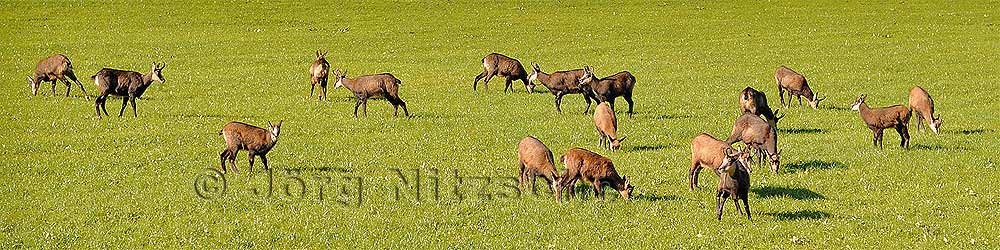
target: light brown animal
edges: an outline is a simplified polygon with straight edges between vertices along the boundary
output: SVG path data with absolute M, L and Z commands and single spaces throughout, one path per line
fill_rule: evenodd
M 909 109 L 916 114 L 916 125 L 918 130 L 923 130 L 922 124 L 925 119 L 927 121 L 928 125 L 935 134 L 937 134 L 942 123 L 939 115 L 935 117 L 934 114 L 934 103 L 928 92 L 921 87 L 915 86 L 910 90 L 908 104 L 909 102 Z
M 598 79 L 595 75 L 593 71 L 589 66 L 584 66 L 584 74 L 579 80 L 580 84 L 585 86 L 593 91 L 593 94 L 599 102 L 609 102 L 613 110 L 614 108 L 614 98 L 621 96 L 628 103 L 629 107 L 627 112 L 631 118 L 633 114 L 633 109 L 634 103 L 632 97 L 633 90 L 636 80 L 634 76 L 629 71 L 623 71 L 607 77 Z
M 97 118 L 101 118 L 101 112 L 107 115 L 105 104 L 109 95 L 122 96 L 123 101 L 119 116 L 121 117 L 128 103 L 131 103 L 133 111 L 134 117 L 137 117 L 136 104 L 135 100 L 141 96 L 154 81 L 165 82 L 161 72 L 165 67 L 165 63 L 159 65 L 153 62 L 150 73 L 142 74 L 138 72 L 104 68 L 93 76 L 91 76 L 98 88 L 98 95 L 95 102 L 95 107 L 97 114 Z
M 910 110 L 903 106 L 899 105 L 895 105 L 887 107 L 872 109 L 865 103 L 867 96 L 862 94 L 852 105 L 852 110 L 859 111 L 862 120 L 866 123 L 867 127 L 873 131 L 873 144 L 877 147 L 883 149 L 883 130 L 887 128 L 894 128 L 901 137 L 901 147 L 908 149 L 909 145 L 908 123 L 911 116 Z
M 66 55 L 56 54 L 39 61 L 32 76 L 27 78 L 27 80 L 33 96 L 37 95 L 37 91 L 41 83 L 45 81 L 51 82 L 52 95 L 55 96 L 56 80 L 63 82 L 66 86 L 66 91 L 65 96 L 68 97 L 72 85 L 70 80 L 78 85 L 87 100 L 89 100 L 89 96 L 86 92 L 83 86 L 78 80 L 74 73 L 72 64 Z
M 394 116 L 398 116 L 398 108 L 402 106 L 405 116 L 409 117 L 406 103 L 398 96 L 398 89 L 401 81 L 392 75 L 388 73 L 361 76 L 351 79 L 347 78 L 346 71 L 341 72 L 338 68 L 334 73 L 336 78 L 335 89 L 342 86 L 345 87 L 354 93 L 357 101 L 354 110 L 354 117 L 357 118 L 358 107 L 361 106 L 365 117 L 367 117 L 367 100 L 372 97 L 384 97 L 394 108 Z
M 518 157 L 519 167 L 518 187 L 521 192 L 525 192 L 524 185 L 530 185 L 533 193 L 537 193 L 535 186 L 535 181 L 537 177 L 543 177 L 546 181 L 552 192 L 555 193 L 558 188 L 560 178 L 554 162 L 554 158 L 552 153 L 541 141 L 534 137 L 529 136 L 522 139 L 518 145 Z
M 826 96 L 819 98 L 817 93 L 810 88 L 805 77 L 785 66 L 780 66 L 775 73 L 775 78 L 778 85 L 779 96 L 781 104 L 785 107 L 788 108 L 791 103 L 791 99 L 793 96 L 797 96 L 800 107 L 802 98 L 802 97 L 806 97 L 808 103 L 813 109 L 817 109 L 820 101 L 826 100 Z M 784 97 L 784 91 L 788 91 L 789 102 L 786 104 Z
M 235 163 L 236 156 L 239 150 L 248 150 L 249 172 L 253 172 L 254 157 L 259 156 L 266 170 L 270 170 L 266 155 L 275 145 L 280 134 L 280 130 L 283 120 L 276 125 L 272 125 L 269 121 L 267 129 L 262 128 L 238 122 L 231 122 L 224 126 L 218 134 L 222 135 L 226 143 L 226 149 L 220 154 L 221 168 L 223 173 L 227 173 L 226 162 L 227 159 L 232 166 L 235 174 L 240 174 Z
M 780 109 L 772 111 L 767 102 L 766 95 L 762 92 L 754 89 L 748 86 L 740 92 L 739 104 L 742 112 L 763 116 L 771 127 L 777 128 L 776 123 L 785 115 L 777 116 L 777 113 Z
M 618 137 L 617 128 L 617 119 L 615 113 L 610 107 L 607 102 L 601 102 L 595 109 L 593 120 L 600 139 L 599 146 L 604 146 L 606 145 L 609 150 L 614 151 L 619 149 L 621 144 L 626 138 L 626 136 Z
M 692 140 L 691 147 L 691 166 L 689 170 L 689 190 L 693 191 L 698 185 L 699 176 L 702 169 L 707 166 L 714 173 L 718 174 L 717 170 L 724 162 L 727 156 L 725 152 L 735 150 L 731 145 L 717 139 L 706 133 L 701 133 Z M 748 172 L 752 171 L 748 165 L 750 153 L 746 154 L 740 154 L 738 159 L 745 164 Z
M 742 200 L 748 220 L 752 219 L 751 218 L 748 202 L 748 194 L 750 187 L 750 182 L 748 163 L 738 159 L 746 159 L 750 152 L 745 152 L 733 150 L 726 150 L 723 162 L 718 168 L 718 172 L 720 179 L 716 195 L 716 202 L 717 206 L 716 211 L 717 219 L 721 220 L 722 211 L 727 198 L 732 198 L 738 213 L 742 214 L 745 211 L 741 211 L 739 201 Z
M 731 134 L 725 142 L 730 145 L 738 141 L 741 141 L 756 152 L 758 164 L 766 160 L 769 164 L 770 168 L 773 173 L 777 173 L 780 163 L 780 156 L 781 152 L 777 149 L 777 135 L 776 130 L 765 121 L 756 115 L 748 114 L 743 114 L 735 121 Z
M 488 89 L 488 82 L 495 76 L 505 77 L 506 80 L 504 92 L 506 93 L 508 89 L 513 93 L 512 80 L 521 80 L 524 84 L 527 92 L 532 93 L 535 85 L 528 81 L 527 74 L 521 63 L 517 60 L 498 53 L 490 53 L 482 59 L 483 67 L 483 72 L 476 76 L 473 86 L 476 92 L 478 80 L 485 78 L 483 84 L 486 92 Z
M 597 100 L 592 91 L 587 87 L 580 84 L 579 80 L 584 74 L 584 69 L 578 69 L 563 71 L 555 71 L 550 74 L 543 72 L 538 64 L 532 62 L 532 71 L 528 78 L 530 82 L 538 81 L 550 91 L 555 97 L 555 104 L 557 111 L 561 113 L 561 101 L 564 96 L 570 94 L 582 94 L 587 104 L 584 114 L 588 112 L 592 102 L 591 100 Z
M 571 198 L 575 198 L 575 185 L 578 180 L 582 179 L 586 182 L 590 183 L 594 188 L 595 196 L 604 200 L 603 187 L 609 186 L 618 191 L 623 199 L 630 199 L 634 188 L 628 178 L 624 176 L 619 176 L 611 160 L 605 157 L 582 148 L 572 148 L 559 159 L 567 167 L 561 179 L 557 193 L 557 201 L 561 200 L 562 192 L 563 189 L 569 188 L 569 193 Z
M 326 52 L 315 51 L 315 55 L 316 57 L 310 68 L 309 72 L 311 77 L 311 82 L 310 97 L 312 96 L 314 91 L 317 84 L 319 84 L 321 88 L 321 93 L 318 94 L 318 100 L 322 100 L 327 99 L 327 89 L 328 77 L 330 65 L 325 58 Z

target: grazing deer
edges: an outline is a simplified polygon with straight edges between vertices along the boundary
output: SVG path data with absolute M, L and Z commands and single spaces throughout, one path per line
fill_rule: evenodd
M 785 108 L 788 108 L 791 103 L 791 99 L 793 96 L 797 96 L 800 107 L 802 103 L 801 101 L 803 96 L 806 97 L 809 104 L 813 109 L 817 109 L 820 101 L 826 100 L 826 96 L 819 98 L 817 93 L 811 90 L 805 77 L 785 66 L 781 66 L 775 71 L 775 76 L 778 86 L 780 101 Z M 784 97 L 784 91 L 788 91 L 789 102 L 786 104 Z
M 756 115 L 748 114 L 743 114 L 734 123 L 732 132 L 725 143 L 731 145 L 737 141 L 741 141 L 756 152 L 758 164 L 766 160 L 768 162 L 773 173 L 777 173 L 780 163 L 780 156 L 781 152 L 777 149 L 777 135 L 776 130 L 765 121 Z
M 599 146 L 603 146 L 606 144 L 608 149 L 612 151 L 618 150 L 620 147 L 620 143 L 626 139 L 626 136 L 618 137 L 617 132 L 617 120 L 614 112 L 606 101 L 598 105 L 595 109 L 593 120 L 600 139 Z
M 701 133 L 692 140 L 691 147 L 691 166 L 689 170 L 689 190 L 692 191 L 698 186 L 698 181 L 701 170 L 707 165 L 712 171 L 712 172 L 718 174 L 718 169 L 723 163 L 727 156 L 726 151 L 735 149 L 731 145 L 717 139 L 706 133 Z M 744 163 L 748 172 L 753 172 L 748 163 L 750 154 L 739 154 L 738 160 Z
M 95 108 L 97 112 L 97 118 L 101 118 L 102 111 L 107 115 L 105 104 L 109 95 L 122 96 L 123 100 L 122 106 L 119 115 L 121 117 L 128 103 L 131 103 L 133 111 L 134 117 L 137 117 L 136 104 L 135 99 L 140 97 L 152 83 L 154 81 L 165 83 L 162 73 L 165 63 L 159 65 L 153 62 L 150 73 L 144 75 L 138 72 L 103 68 L 93 76 L 91 76 L 98 88 L 98 95 L 95 102 Z
M 613 110 L 614 108 L 614 98 L 621 96 L 629 105 L 628 113 L 631 118 L 633 112 L 633 106 L 632 93 L 636 80 L 634 76 L 629 71 L 622 71 L 611 76 L 599 79 L 595 76 L 592 70 L 589 66 L 584 66 L 584 74 L 579 80 L 580 83 L 593 91 L 593 95 L 595 96 L 599 103 L 604 102 L 609 102 Z
M 922 124 L 923 120 L 927 121 L 928 125 L 935 134 L 939 133 L 939 128 L 942 122 L 939 115 L 935 117 L 934 114 L 934 103 L 928 92 L 919 86 L 915 86 L 910 90 L 908 104 L 909 102 L 909 109 L 916 114 L 916 125 L 918 130 L 923 130 Z
M 315 51 L 316 58 L 310 67 L 309 71 L 311 78 L 311 82 L 310 97 L 312 96 L 315 88 L 318 83 L 321 88 L 321 92 L 318 96 L 318 100 L 322 100 L 327 99 L 327 87 L 328 77 L 330 65 L 325 58 L 326 52 Z
M 732 197 L 736 208 L 737 212 L 742 214 L 745 211 L 741 211 L 739 201 L 742 200 L 748 220 L 752 219 L 751 218 L 748 202 L 748 194 L 750 187 L 749 169 L 746 162 L 739 159 L 746 159 L 749 152 L 744 152 L 735 150 L 727 149 L 724 154 L 726 155 L 722 163 L 718 168 L 718 172 L 720 179 L 716 195 L 716 211 L 717 219 L 721 221 L 722 211 L 727 198 Z
M 512 80 L 520 80 L 524 83 L 527 92 L 532 93 L 535 86 L 528 81 L 527 74 L 521 63 L 517 60 L 498 53 L 490 53 L 482 59 L 483 67 L 483 72 L 476 76 L 473 86 L 475 91 L 476 91 L 478 80 L 485 78 L 484 83 L 485 91 L 488 91 L 488 82 L 495 76 L 506 77 L 506 82 L 504 92 L 506 93 L 508 89 L 513 93 Z
M 361 76 L 351 79 L 347 78 L 346 71 L 341 72 L 338 68 L 334 73 L 336 78 L 335 89 L 342 86 L 345 87 L 354 93 L 357 100 L 354 110 L 354 117 L 357 118 L 358 107 L 361 106 L 365 117 L 367 117 L 367 100 L 372 97 L 383 96 L 394 108 L 394 116 L 398 116 L 398 108 L 402 106 L 405 116 L 409 117 L 408 111 L 405 102 L 398 96 L 398 89 L 401 81 L 392 75 L 388 73 Z
M 223 136 L 226 143 L 226 148 L 220 155 L 222 173 L 227 173 L 226 162 L 227 159 L 232 166 L 235 174 L 240 174 L 235 163 L 236 156 L 239 150 L 248 150 L 249 172 L 253 172 L 254 157 L 258 155 L 267 171 L 269 167 L 266 155 L 275 145 L 279 136 L 281 127 L 283 120 L 276 125 L 272 125 L 269 121 L 267 129 L 262 128 L 238 122 L 230 122 L 218 133 Z
M 887 128 L 894 128 L 901 137 L 901 141 L 900 146 L 906 149 L 909 149 L 909 142 L 908 125 L 911 114 L 909 109 L 900 105 L 895 105 L 887 107 L 872 109 L 865 103 L 867 96 L 862 94 L 852 105 L 852 110 L 859 111 L 861 118 L 866 124 L 868 128 L 872 130 L 874 134 L 873 139 L 873 144 L 881 150 L 883 147 L 883 130 Z
M 66 86 L 66 92 L 65 96 L 68 98 L 72 84 L 70 80 L 78 85 L 87 100 L 89 100 L 89 96 L 86 92 L 83 86 L 77 79 L 74 73 L 72 64 L 68 58 L 62 54 L 56 54 L 39 61 L 34 72 L 32 77 L 27 78 L 28 83 L 32 91 L 33 96 L 37 95 L 37 91 L 41 82 L 50 81 L 51 85 L 52 95 L 55 96 L 56 80 L 63 82 Z
M 582 94 L 587 104 L 584 114 L 588 112 L 591 105 L 591 99 L 597 100 L 590 89 L 580 85 L 579 80 L 584 74 L 584 69 L 577 69 L 565 71 L 557 71 L 550 74 L 544 72 L 540 70 L 540 66 L 532 61 L 532 71 L 527 79 L 532 82 L 537 81 L 543 84 L 555 97 L 555 104 L 557 111 L 561 113 L 561 101 L 563 97 L 568 94 Z
M 764 117 L 770 126 L 777 128 L 776 123 L 785 115 L 777 116 L 777 113 L 780 109 L 772 111 L 767 102 L 766 95 L 762 92 L 756 90 L 748 86 L 740 92 L 740 97 L 739 104 L 742 112 L 762 116 Z
M 524 185 L 530 185 L 534 194 L 536 193 L 535 184 L 536 177 L 543 177 L 554 194 L 558 188 L 559 189 L 558 185 L 560 178 L 554 162 L 553 154 L 541 141 L 534 137 L 529 136 L 522 139 L 518 145 L 518 161 L 520 166 L 519 170 L 518 185 L 520 192 L 525 192 Z
M 560 161 L 567 167 L 561 179 L 557 193 L 557 201 L 561 200 L 562 189 L 569 188 L 569 195 L 575 199 L 575 184 L 578 180 L 582 179 L 593 186 L 595 193 L 595 198 L 604 199 L 603 186 L 609 186 L 618 191 L 623 199 L 630 199 L 634 188 L 628 178 L 617 173 L 611 160 L 605 157 L 582 148 L 573 148 L 560 158 Z

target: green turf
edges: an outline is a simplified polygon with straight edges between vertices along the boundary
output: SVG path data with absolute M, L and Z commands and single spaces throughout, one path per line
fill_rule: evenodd
M 0 99 L 0 155 L 0 248 L 40 247 L 320 247 L 406 246 L 472 248 L 718 248 L 720 244 L 758 248 L 998 248 L 998 204 L 996 147 L 1000 38 L 997 2 L 766 2 L 741 4 L 690 2 L 420 2 L 282 3 L 267 1 L 136 1 L 5 1 L 0 2 Z M 813 89 L 830 96 L 818 111 L 794 105 L 780 123 L 781 173 L 753 172 L 750 199 L 753 221 L 738 217 L 729 202 L 721 222 L 713 218 L 715 175 L 703 171 L 700 191 L 687 191 L 690 140 L 700 131 L 725 138 L 737 114 L 737 92 L 748 84 L 770 95 L 772 108 L 778 106 L 773 70 L 786 64 L 807 76 Z M 595 131 L 579 94 L 565 97 L 562 115 L 555 112 L 551 93 L 526 94 L 518 82 L 515 94 L 502 94 L 503 77 L 492 80 L 489 92 L 472 93 L 472 78 L 481 71 L 481 58 L 492 51 L 539 64 L 547 71 L 593 66 L 600 76 L 627 69 L 637 77 L 635 117 L 619 116 L 620 131 L 629 137 L 620 152 L 597 150 Z M 557 156 L 578 145 L 611 157 L 620 173 L 634 177 L 635 200 L 594 201 L 592 194 L 560 205 L 542 194 L 510 198 L 510 179 L 495 179 L 486 189 L 495 197 L 477 195 L 483 185 L 467 178 L 455 196 L 455 170 L 462 176 L 515 176 L 516 143 L 528 134 L 542 139 Z M 94 106 L 74 87 L 71 98 L 52 97 L 46 85 L 33 97 L 24 80 L 37 61 L 54 52 L 67 54 L 91 95 L 97 90 L 88 77 L 104 67 L 147 71 L 152 61 L 167 61 L 164 84 L 154 83 L 138 103 L 139 117 L 94 119 Z M 228 192 L 210 200 L 199 198 L 193 186 L 196 177 L 215 167 L 225 143 L 216 132 L 230 120 L 262 125 L 284 119 L 282 137 L 269 155 L 277 190 L 272 197 L 254 196 L 251 186 L 263 190 L 265 175 L 258 164 L 256 175 L 228 176 Z M 346 69 L 350 75 L 390 72 L 403 81 L 400 92 L 414 117 L 394 118 L 386 101 L 370 101 L 368 118 L 352 119 L 353 97 L 346 89 L 330 90 L 330 102 L 308 98 L 308 67 L 316 49 L 327 49 L 332 66 Z M 884 150 L 872 149 L 869 131 L 848 104 L 863 93 L 872 107 L 906 103 L 909 87 L 921 85 L 934 97 L 944 121 L 941 135 L 912 131 L 912 150 L 900 150 L 895 131 L 886 131 Z M 421 202 L 407 189 L 396 202 L 392 188 L 400 184 L 392 168 L 402 168 L 411 182 L 414 168 L 423 169 Z M 362 177 L 364 200 L 359 206 L 338 195 L 344 177 Z M 296 170 L 306 184 L 306 198 L 288 197 L 281 188 L 291 183 L 286 170 Z M 439 169 L 439 200 L 432 197 L 431 169 Z M 318 175 L 332 178 L 320 201 Z M 120 98 L 111 98 L 107 109 L 118 112 Z M 246 171 L 245 150 L 236 161 Z

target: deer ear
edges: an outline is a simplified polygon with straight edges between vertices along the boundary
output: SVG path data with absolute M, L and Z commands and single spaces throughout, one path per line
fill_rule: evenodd
M 281 127 L 281 126 L 283 122 L 283 120 L 279 120 L 279 122 L 277 126 L 277 127 Z

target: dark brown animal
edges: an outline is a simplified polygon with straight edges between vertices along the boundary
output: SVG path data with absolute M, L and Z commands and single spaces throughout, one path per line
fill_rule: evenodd
M 505 77 L 506 80 L 504 92 L 506 93 L 508 89 L 513 93 L 512 80 L 520 80 L 524 83 L 527 92 L 532 93 L 535 85 L 528 81 L 527 74 L 521 63 L 517 60 L 497 53 L 490 53 L 482 59 L 483 67 L 483 72 L 476 76 L 473 86 L 475 92 L 479 80 L 485 78 L 484 83 L 485 91 L 488 91 L 488 82 L 495 76 Z
M 633 103 L 632 96 L 633 90 L 636 80 L 634 76 L 628 71 L 622 71 L 613 75 L 604 78 L 598 79 L 589 66 L 584 66 L 585 73 L 579 80 L 581 84 L 586 86 L 592 90 L 594 95 L 599 103 L 604 102 L 609 102 L 613 110 L 614 108 L 614 98 L 621 96 L 629 105 L 628 113 L 631 118 L 633 112 Z
M 567 167 L 561 179 L 557 193 L 557 201 L 561 200 L 562 189 L 569 188 L 570 197 L 575 197 L 575 185 L 578 180 L 582 179 L 586 182 L 590 183 L 594 188 L 595 196 L 604 199 L 603 186 L 609 186 L 618 191 L 623 199 L 631 199 L 631 193 L 634 188 L 628 178 L 624 176 L 619 177 L 611 160 L 605 157 L 582 148 L 573 148 L 560 158 L 560 161 Z
M 859 111 L 861 118 L 866 124 L 868 128 L 872 130 L 874 134 L 873 139 L 873 144 L 877 147 L 883 149 L 883 130 L 887 128 L 894 128 L 901 137 L 901 141 L 900 146 L 907 149 L 909 148 L 909 142 L 908 125 L 911 115 L 910 110 L 903 106 L 899 105 L 895 105 L 887 107 L 872 109 L 865 103 L 867 95 L 861 95 L 852 105 L 852 110 Z
M 133 71 L 128 71 L 104 68 L 91 77 L 95 82 L 98 88 L 98 95 L 95 102 L 95 108 L 97 112 L 97 117 L 101 118 L 102 111 L 107 115 L 105 104 L 109 95 L 122 96 L 123 100 L 122 106 L 119 115 L 121 117 L 128 103 L 131 103 L 133 111 L 134 117 L 137 117 L 136 104 L 135 100 L 141 96 L 152 83 L 154 81 L 165 82 L 161 72 L 166 63 L 159 65 L 153 62 L 150 73 L 144 74 Z
M 554 163 L 553 154 L 541 141 L 534 137 L 529 136 L 521 140 L 518 145 L 518 157 L 519 167 L 518 187 L 521 192 L 525 192 L 524 185 L 530 185 L 533 193 L 537 193 L 535 186 L 535 181 L 537 177 L 543 177 L 554 194 L 557 191 L 560 178 Z
M 785 66 L 781 66 L 775 71 L 775 76 L 778 86 L 780 101 L 783 106 L 787 108 L 790 105 L 792 96 L 797 96 L 800 107 L 802 98 L 805 96 L 809 104 L 813 109 L 817 109 L 820 101 L 826 100 L 826 96 L 819 98 L 817 93 L 810 88 L 805 77 Z M 786 105 L 784 98 L 784 91 L 788 91 L 789 102 Z
M 742 112 L 762 116 L 764 117 L 770 126 L 777 128 L 776 123 L 785 115 L 777 116 L 777 110 L 772 111 L 767 102 L 766 95 L 762 92 L 756 90 L 748 86 L 740 92 L 740 97 L 739 104 Z
M 717 219 L 721 220 L 722 211 L 727 198 L 732 197 L 738 213 L 742 214 L 745 211 L 741 211 L 739 201 L 742 200 L 748 220 L 752 219 L 751 218 L 748 202 L 748 194 L 750 187 L 749 169 L 745 167 L 747 163 L 737 160 L 741 158 L 745 159 L 749 153 L 740 151 L 726 150 L 724 161 L 718 168 L 718 172 L 720 179 L 716 195 L 716 202 L 717 206 L 716 211 Z
M 223 173 L 227 173 L 226 162 L 227 159 L 232 166 L 235 174 L 240 174 L 235 163 L 236 156 L 239 150 L 248 150 L 249 172 L 253 172 L 254 157 L 259 156 L 266 170 L 270 170 L 266 155 L 275 145 L 280 134 L 280 130 L 283 120 L 276 125 L 272 125 L 269 121 L 267 129 L 262 128 L 238 122 L 231 122 L 224 126 L 218 134 L 222 135 L 226 143 L 226 149 L 220 154 L 221 168 Z
M 701 133 L 692 140 L 691 147 L 691 166 L 689 170 L 689 190 L 693 191 L 698 185 L 698 181 L 701 170 L 706 166 L 710 168 L 712 172 L 718 174 L 717 169 L 724 164 L 724 160 L 728 156 L 724 153 L 730 150 L 735 150 L 731 145 L 717 139 L 706 133 Z M 749 173 L 751 170 L 748 163 L 750 154 L 740 154 L 738 160 L 745 164 Z
M 936 118 L 934 115 L 934 103 L 928 92 L 919 86 L 916 86 L 911 89 L 908 102 L 909 104 L 909 109 L 916 114 L 916 125 L 918 130 L 923 130 L 922 123 L 925 119 L 927 121 L 928 125 L 935 134 L 939 133 L 939 128 L 942 123 L 939 114 Z
M 310 97 L 312 96 L 314 91 L 317 84 L 319 84 L 321 88 L 321 92 L 318 96 L 318 100 L 322 100 L 327 99 L 327 89 L 328 77 L 330 65 L 325 58 L 326 52 L 315 51 L 316 58 L 310 67 L 309 71 L 311 78 L 311 82 Z
M 402 106 L 405 116 L 409 117 L 406 103 L 398 96 L 398 89 L 401 81 L 392 75 L 388 73 L 360 76 L 352 79 L 346 78 L 346 71 L 342 72 L 338 68 L 334 73 L 336 78 L 335 89 L 343 86 L 354 93 L 357 101 L 354 110 L 354 117 L 357 118 L 358 107 L 361 106 L 366 117 L 367 117 L 367 100 L 372 97 L 384 97 L 394 108 L 394 116 L 398 116 L 398 108 Z
M 600 103 L 595 109 L 593 120 L 600 139 L 599 146 L 603 146 L 606 145 L 609 150 L 614 151 L 619 149 L 621 142 L 625 140 L 626 136 L 618 137 L 617 130 L 617 120 L 614 111 L 609 107 L 608 103 Z
M 735 121 L 731 134 L 725 142 L 730 145 L 738 141 L 741 141 L 756 152 L 758 164 L 766 160 L 768 162 L 773 173 L 777 173 L 780 163 L 780 152 L 777 148 L 777 135 L 776 130 L 765 121 L 756 115 L 748 114 L 743 114 Z
M 532 71 L 528 78 L 532 82 L 537 81 L 543 84 L 555 97 L 555 104 L 557 111 L 561 113 L 561 101 L 564 96 L 570 94 L 582 94 L 587 104 L 584 114 L 588 112 L 592 102 L 591 99 L 597 100 L 590 89 L 580 84 L 579 80 L 584 74 L 584 69 L 577 69 L 565 71 L 557 71 L 550 74 L 544 72 L 540 70 L 540 66 L 532 61 Z
M 68 97 L 72 85 L 70 80 L 78 85 L 87 100 L 89 100 L 89 96 L 86 92 L 83 86 L 77 79 L 74 73 L 72 64 L 66 55 L 58 54 L 46 58 L 38 62 L 32 77 L 27 78 L 28 83 L 32 91 L 33 96 L 37 95 L 37 91 L 41 83 L 47 81 L 51 82 L 52 95 L 55 96 L 56 80 L 63 82 L 66 86 L 66 91 L 65 96 Z

